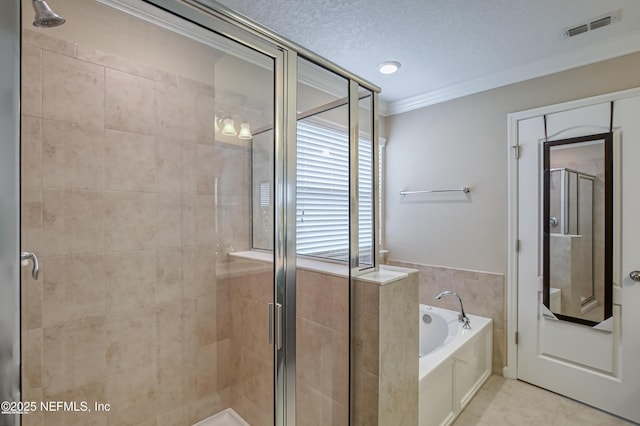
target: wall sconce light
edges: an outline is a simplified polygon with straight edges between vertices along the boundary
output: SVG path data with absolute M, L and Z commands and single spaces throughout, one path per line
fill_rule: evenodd
M 215 133 L 221 133 L 226 136 L 236 136 L 242 140 L 251 140 L 253 137 L 249 123 L 242 121 L 239 115 L 225 113 L 224 111 L 219 111 L 214 117 L 214 121 Z M 240 123 L 239 133 L 236 127 L 236 122 L 233 117 L 236 117 Z
M 238 135 L 238 138 L 244 140 L 248 140 L 252 139 L 252 135 L 250 130 L 250 126 L 248 123 L 244 122 L 240 124 L 240 131 Z
M 232 118 L 224 118 L 223 123 L 222 134 L 228 136 L 236 136 L 237 134 L 234 121 Z

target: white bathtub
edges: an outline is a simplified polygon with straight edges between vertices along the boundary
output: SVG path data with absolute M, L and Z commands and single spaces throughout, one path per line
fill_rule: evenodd
M 419 426 L 450 425 L 492 373 L 492 320 L 469 314 L 471 329 L 463 329 L 457 318 L 458 312 L 420 304 L 419 329 L 420 333 L 419 388 Z M 423 315 L 428 315 L 431 323 L 425 323 Z

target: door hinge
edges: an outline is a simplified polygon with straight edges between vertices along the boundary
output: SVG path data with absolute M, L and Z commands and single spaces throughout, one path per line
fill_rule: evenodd
M 519 333 L 517 330 L 515 333 L 515 344 L 518 345 L 519 341 Z
M 518 238 L 515 242 L 515 248 L 516 252 L 519 252 L 520 250 L 520 241 Z
M 521 150 L 520 145 L 516 145 L 512 146 L 514 153 L 515 159 L 519 159 L 521 154 Z

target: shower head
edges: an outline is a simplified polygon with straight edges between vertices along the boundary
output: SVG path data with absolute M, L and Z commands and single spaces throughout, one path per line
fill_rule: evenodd
M 33 22 L 33 26 L 40 28 L 51 28 L 59 26 L 65 23 L 65 19 L 54 12 L 44 0 L 32 0 L 32 5 L 35 13 L 35 17 Z

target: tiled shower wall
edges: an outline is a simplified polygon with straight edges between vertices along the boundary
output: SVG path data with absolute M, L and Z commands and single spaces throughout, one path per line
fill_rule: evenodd
M 506 293 L 504 275 L 500 274 L 412 263 L 391 260 L 387 262 L 392 265 L 419 270 L 419 303 L 436 306 L 458 311 L 459 307 L 457 301 L 453 298 L 444 298 L 440 301 L 433 299 L 436 295 L 445 290 L 451 290 L 457 293 L 462 299 L 466 313 L 473 314 L 493 319 L 493 373 L 502 375 L 502 370 L 506 363 Z
M 214 142 L 214 89 L 210 86 L 142 65 L 137 62 L 26 30 L 23 34 L 22 146 L 22 250 L 37 252 L 41 260 L 41 278 L 36 282 L 23 270 L 23 401 L 40 400 L 98 401 L 112 404 L 110 413 L 57 413 L 24 415 L 24 424 L 105 425 L 117 424 L 184 425 L 193 423 L 231 405 L 229 311 L 218 307 L 228 304 L 228 288 L 216 282 L 216 244 L 247 248 L 249 231 L 249 152 L 244 148 Z M 216 229 L 212 179 L 218 176 L 222 207 L 218 210 L 219 234 Z

